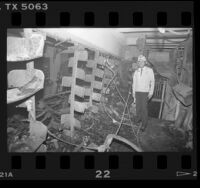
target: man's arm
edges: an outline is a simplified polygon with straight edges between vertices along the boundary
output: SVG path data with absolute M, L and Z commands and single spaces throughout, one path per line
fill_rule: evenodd
M 155 85 L 155 79 L 153 70 L 151 68 L 150 73 L 150 87 L 149 85 L 150 89 L 149 87 L 149 93 L 148 97 L 151 98 L 153 94 Z

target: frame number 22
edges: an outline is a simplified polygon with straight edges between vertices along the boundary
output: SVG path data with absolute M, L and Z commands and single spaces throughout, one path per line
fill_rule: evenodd
M 98 170 L 97 169 L 95 178 L 100 179 L 107 179 L 111 178 L 110 173 L 110 171 L 108 170 Z

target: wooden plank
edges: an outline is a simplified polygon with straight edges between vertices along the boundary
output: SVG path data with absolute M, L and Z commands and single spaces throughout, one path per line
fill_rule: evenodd
M 79 51 L 78 58 L 78 60 L 85 61 L 89 60 L 88 59 L 88 52 L 85 50 L 81 51 Z
M 98 81 L 94 81 L 93 83 L 93 85 L 94 83 L 93 88 L 101 90 L 103 85 L 103 83 Z
M 74 94 L 76 82 L 77 72 L 78 56 L 79 54 L 78 53 L 80 52 L 76 51 L 75 50 L 74 57 L 74 63 L 73 67 L 72 76 L 73 80 L 72 78 L 71 92 L 69 100 L 70 104 L 70 108 L 69 123 L 67 121 L 64 125 L 65 127 L 68 123 L 70 126 L 71 137 L 73 137 L 75 124 L 74 114 L 75 102 L 74 104 L 75 98 L 75 92 Z
M 80 97 L 84 97 L 85 93 L 85 88 L 77 85 L 75 85 L 74 90 L 74 94 Z
M 62 114 L 61 117 L 61 124 L 65 124 L 65 127 L 69 127 L 70 129 L 70 123 L 71 119 L 72 119 L 70 114 Z M 74 127 L 81 128 L 80 120 L 79 122 L 77 119 L 73 118 L 74 126 Z
M 104 74 L 104 71 L 100 69 L 96 68 L 94 71 L 94 75 L 98 77 L 103 78 Z
M 27 109 L 29 113 L 28 117 L 31 122 L 31 120 L 35 121 L 36 119 L 36 115 L 35 100 L 35 96 L 34 96 L 29 99 L 30 101 L 30 105 L 29 107 L 27 103 Z M 33 61 L 29 63 L 28 62 L 26 66 L 27 70 L 32 76 L 32 78 L 35 72 L 36 74 L 36 70 L 34 68 L 34 63 Z M 41 71 L 42 75 L 44 73 L 40 70 L 38 71 Z M 43 81 L 44 79 L 44 74 L 43 76 Z M 37 85 L 32 86 L 34 87 Z
M 109 59 L 107 62 L 110 67 L 114 67 L 115 65 L 115 61 L 113 59 Z
M 33 61 L 28 63 L 27 62 L 26 67 L 27 71 L 31 72 L 33 75 L 34 66 L 34 62 Z
M 102 89 L 102 93 L 109 94 L 110 93 L 110 89 L 108 88 L 107 91 L 106 91 L 106 87 L 105 87 Z M 105 92 L 106 92 L 106 93 Z
M 92 89 L 90 88 L 85 88 L 85 94 L 83 95 L 87 96 L 91 96 L 92 92 Z
M 162 114 L 163 108 L 164 98 L 166 87 L 166 81 L 164 81 L 162 89 L 161 103 L 159 114 L 159 119 L 160 119 Z
M 70 77 L 64 76 L 63 78 L 62 76 L 62 81 L 61 85 L 65 87 L 70 87 L 72 83 L 72 77 Z
M 69 60 L 68 67 L 73 67 L 75 63 L 73 62 L 75 61 L 73 57 L 70 57 Z
M 88 60 L 86 66 L 90 68 L 93 68 L 95 64 L 95 60 Z
M 76 69 L 76 78 L 78 78 L 82 80 L 85 80 L 85 71 L 83 69 L 77 68 Z M 76 64 L 77 64 L 77 63 L 76 62 Z
M 84 112 L 86 108 L 86 104 L 83 102 L 74 101 L 74 110 L 81 113 L 85 113 Z
M 30 104 L 29 102 L 30 106 L 27 105 L 27 109 L 29 113 L 28 117 L 29 115 L 28 119 L 30 120 L 34 120 L 35 122 L 36 118 L 36 114 L 35 101 L 35 96 L 32 97 L 28 100 L 30 100 Z
M 85 81 L 88 82 L 92 82 L 93 80 L 93 75 L 91 74 L 86 74 L 85 77 Z
M 95 78 L 94 70 L 97 68 L 97 64 L 99 56 L 99 51 L 96 51 L 95 53 L 95 57 L 94 62 L 92 74 L 91 86 L 91 90 L 93 90 Z M 89 102 L 89 106 L 92 106 L 92 95 L 91 97 L 92 93 L 91 92 L 91 95 L 89 96 L 91 96 Z
M 88 109 L 90 106 L 89 102 L 84 102 L 85 106 L 85 109 Z
M 65 54 L 72 53 L 73 53 L 77 50 L 82 50 L 83 52 L 84 48 L 81 48 L 75 45 L 76 46 L 70 46 L 65 50 L 64 50 L 60 53 L 67 53 Z
M 101 56 L 99 56 L 97 62 L 97 64 L 103 65 L 104 67 L 105 63 L 105 58 Z
M 75 49 L 75 47 L 73 45 L 72 47 L 68 47 L 68 49 L 62 51 L 61 54 L 66 53 L 66 54 L 70 53 L 74 53 Z
M 97 93 L 92 93 L 92 100 L 99 101 L 100 101 L 101 97 L 101 94 Z

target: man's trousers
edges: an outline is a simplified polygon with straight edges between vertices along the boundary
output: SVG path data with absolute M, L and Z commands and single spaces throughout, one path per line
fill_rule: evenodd
M 147 126 L 148 122 L 148 108 L 147 104 L 148 100 L 148 92 L 137 92 L 135 93 L 136 101 L 136 114 L 138 119 L 142 121 L 142 128 L 144 128 L 144 130 Z

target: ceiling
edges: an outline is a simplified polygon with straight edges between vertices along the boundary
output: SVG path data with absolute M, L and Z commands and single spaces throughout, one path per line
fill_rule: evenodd
M 124 47 L 129 46 L 136 46 L 138 38 L 145 38 L 145 46 L 150 47 L 150 49 L 161 50 L 169 50 L 177 48 L 179 46 L 184 46 L 184 42 L 192 35 L 192 28 L 91 28 L 48 28 L 42 29 L 44 28 L 34 29 L 36 28 L 30 30 L 45 32 L 50 38 L 53 38 L 54 42 L 64 48 L 73 42 L 80 43 L 93 49 L 93 48 L 106 53 L 117 56 L 122 57 Z M 24 30 L 19 29 L 11 29 L 7 32 L 16 35 L 22 32 Z
M 163 47 L 161 48 L 173 48 L 178 47 L 176 46 L 180 44 L 180 42 L 185 41 L 188 37 L 190 33 L 190 35 L 192 34 L 191 30 L 192 32 L 191 28 L 116 28 L 118 29 L 114 29 L 118 32 L 125 38 L 126 44 L 127 45 L 129 46 L 136 45 L 137 39 L 140 38 L 145 38 L 146 40 L 146 45 L 149 46 L 157 48 Z

